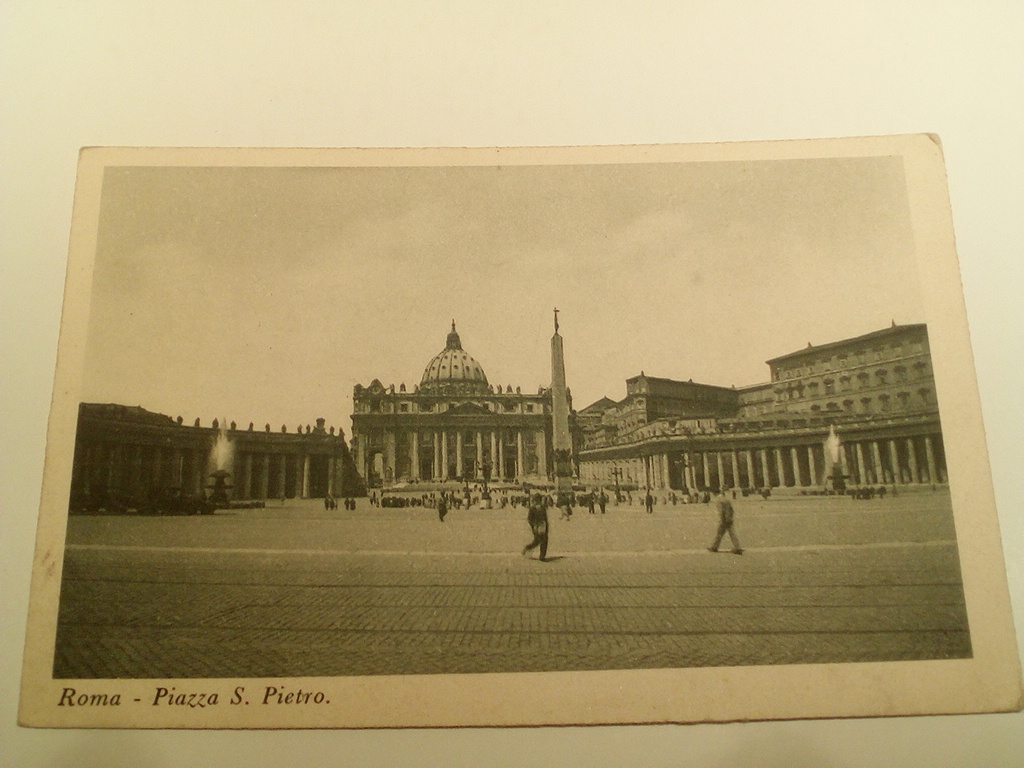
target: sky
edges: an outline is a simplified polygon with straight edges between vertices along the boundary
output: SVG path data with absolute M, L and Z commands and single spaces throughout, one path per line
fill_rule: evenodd
M 577 410 L 604 396 L 624 398 L 626 379 L 639 373 L 727 386 L 767 381 L 766 360 L 805 347 L 924 319 L 902 163 L 898 157 L 628 164 L 437 167 L 108 167 L 104 175 L 81 400 L 116 402 L 184 418 L 295 426 L 323 418 L 349 433 L 354 384 L 416 385 L 455 320 L 465 350 L 481 364 L 491 384 L 520 386 L 529 393 L 550 384 L 552 309 L 558 307 L 568 384 Z

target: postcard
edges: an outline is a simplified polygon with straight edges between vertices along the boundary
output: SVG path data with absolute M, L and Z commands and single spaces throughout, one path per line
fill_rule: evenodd
M 35 559 L 20 709 L 21 724 L 42 727 L 163 728 L 373 728 L 678 723 L 1010 711 L 1021 707 L 1021 679 L 939 139 L 917 135 L 722 145 L 458 149 L 211 149 L 87 148 L 81 152 Z

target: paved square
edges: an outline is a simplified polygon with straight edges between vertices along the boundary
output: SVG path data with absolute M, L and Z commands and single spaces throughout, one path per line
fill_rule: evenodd
M 325 676 L 618 669 L 900 660 L 969 657 L 971 647 L 948 493 L 926 491 L 873 501 L 809 497 L 741 499 L 734 502 L 744 556 L 707 552 L 717 521 L 713 505 L 659 505 L 650 516 L 640 506 L 611 506 L 604 516 L 579 509 L 570 521 L 551 513 L 550 563 L 523 558 L 518 551 L 530 538 L 523 509 L 453 511 L 443 524 L 429 508 L 377 509 L 361 499 L 357 511 L 325 511 L 318 502 L 290 502 L 283 506 L 197 517 L 73 517 L 69 522 L 54 671 L 58 678 L 168 678 Z

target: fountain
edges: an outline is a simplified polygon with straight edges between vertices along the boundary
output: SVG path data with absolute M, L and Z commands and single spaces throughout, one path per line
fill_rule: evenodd
M 232 443 L 228 436 L 224 421 L 219 428 L 218 435 L 211 452 L 211 463 L 215 469 L 209 474 L 214 482 L 206 487 L 210 492 L 207 501 L 212 508 L 227 508 L 230 504 L 228 492 L 234 486 L 227 483 L 227 478 L 232 475 L 233 463 L 233 448 Z
M 830 425 L 829 433 L 823 444 L 825 460 L 825 491 L 841 495 L 846 491 L 846 476 L 842 470 L 842 445 L 833 425 Z

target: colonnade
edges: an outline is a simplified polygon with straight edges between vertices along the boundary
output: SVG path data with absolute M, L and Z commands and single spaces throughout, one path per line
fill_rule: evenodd
M 141 498 L 154 489 L 181 488 L 184 493 L 204 496 L 211 481 L 210 474 L 215 468 L 211 461 L 209 448 L 155 446 L 142 444 L 101 442 L 81 446 L 76 456 L 73 485 L 86 495 L 102 491 L 106 493 Z M 231 464 L 225 468 L 231 473 L 228 482 L 233 486 L 231 496 L 240 499 L 261 499 L 289 497 L 308 498 L 314 490 L 335 495 L 338 491 L 339 459 L 335 456 L 300 451 L 296 452 L 239 449 L 234 452 Z M 316 455 L 326 461 L 326 488 L 313 488 L 311 481 L 311 468 Z
M 581 458 L 581 478 L 582 482 L 611 486 L 616 482 L 660 489 L 701 490 L 720 488 L 803 488 L 822 487 L 833 472 L 834 457 L 827 456 L 823 441 L 787 444 L 783 443 L 761 447 L 740 447 L 709 450 L 680 450 L 670 446 L 664 451 L 617 459 Z M 944 483 L 948 481 L 940 434 L 926 434 L 917 436 L 854 440 L 841 444 L 837 462 L 846 483 L 854 485 L 907 485 Z

